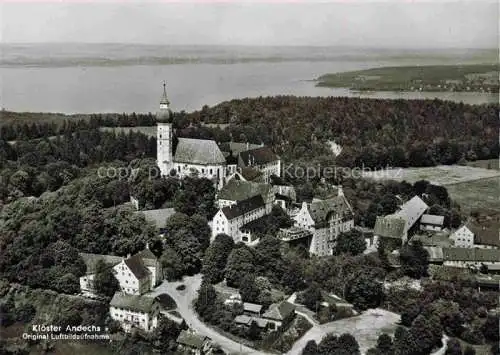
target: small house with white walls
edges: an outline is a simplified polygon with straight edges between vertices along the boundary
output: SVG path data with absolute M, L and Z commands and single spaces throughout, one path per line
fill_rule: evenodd
M 443 230 L 444 222 L 444 216 L 434 215 L 429 214 L 425 214 L 421 216 L 420 225 L 420 229 L 424 231 L 433 231 L 437 232 Z
M 140 295 L 150 291 L 152 283 L 151 273 L 144 264 L 140 256 L 137 254 L 134 256 L 124 259 L 117 265 L 113 268 L 115 276 L 119 283 L 122 292 L 133 295 Z
M 454 242 L 454 247 L 470 248 L 474 247 L 474 233 L 464 224 L 459 228 L 451 234 L 449 238 Z
M 309 252 L 316 255 L 324 256 L 333 254 L 333 249 L 335 245 L 337 236 L 341 233 L 350 231 L 354 226 L 354 214 L 352 208 L 343 193 L 342 188 L 338 189 L 338 196 L 324 200 L 313 200 L 311 203 L 303 202 L 300 211 L 293 217 L 295 226 L 304 229 L 312 233 L 312 239 Z
M 160 312 L 160 305 L 157 298 L 137 295 L 132 295 L 121 292 L 116 292 L 110 302 L 110 307 L 109 312 L 112 319 L 120 323 L 122 329 L 126 332 L 130 332 L 135 328 L 140 329 L 147 332 L 151 332 L 158 324 L 158 319 Z

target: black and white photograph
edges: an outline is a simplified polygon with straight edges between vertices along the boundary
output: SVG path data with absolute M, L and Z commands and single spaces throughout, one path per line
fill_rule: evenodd
M 499 92 L 500 2 L 491 0 L 1 0 L 0 5 L 0 355 L 500 355 L 500 115 Z

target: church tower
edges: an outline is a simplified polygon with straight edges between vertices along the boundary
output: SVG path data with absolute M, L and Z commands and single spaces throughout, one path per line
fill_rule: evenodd
M 169 121 L 171 117 L 169 106 L 169 102 L 166 91 L 166 84 L 164 81 L 163 86 L 163 94 L 160 103 L 160 108 L 156 115 L 157 125 L 157 164 L 160 170 L 162 176 L 168 176 L 173 168 L 172 143 L 172 125 Z

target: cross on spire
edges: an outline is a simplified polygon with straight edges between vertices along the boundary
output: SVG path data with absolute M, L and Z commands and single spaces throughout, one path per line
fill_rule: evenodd
M 164 104 L 168 105 L 169 103 L 169 101 L 167 97 L 166 88 L 166 82 L 164 79 L 163 84 L 163 94 L 161 99 L 160 104 Z

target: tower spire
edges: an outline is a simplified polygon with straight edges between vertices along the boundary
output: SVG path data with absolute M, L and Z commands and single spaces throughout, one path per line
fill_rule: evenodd
M 164 79 L 163 84 L 163 92 L 162 97 L 160 103 L 160 104 L 169 105 L 169 101 L 167 96 L 166 87 L 166 82 Z

